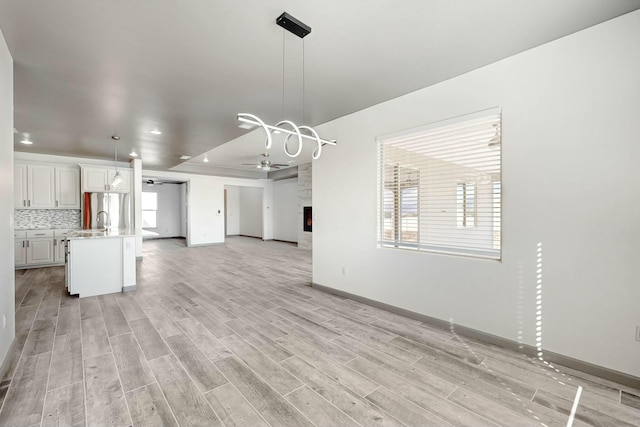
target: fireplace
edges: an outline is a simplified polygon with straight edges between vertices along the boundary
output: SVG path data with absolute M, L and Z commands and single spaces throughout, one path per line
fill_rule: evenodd
M 310 206 L 305 206 L 303 209 L 303 230 L 306 232 L 312 232 L 312 207 Z

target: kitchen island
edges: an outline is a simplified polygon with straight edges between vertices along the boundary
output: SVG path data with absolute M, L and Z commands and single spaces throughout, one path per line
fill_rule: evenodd
M 135 233 L 131 230 L 114 229 L 110 230 L 80 230 L 69 233 L 67 240 L 65 271 L 67 288 L 70 294 L 85 297 L 136 290 L 136 282 Z

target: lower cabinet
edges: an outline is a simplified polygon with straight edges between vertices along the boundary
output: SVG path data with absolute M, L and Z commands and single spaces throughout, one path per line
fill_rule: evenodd
M 27 240 L 23 239 L 15 239 L 15 267 L 21 266 L 25 266 L 27 263 L 26 248 L 27 248 L 26 244 Z
M 27 240 L 27 250 L 26 252 L 27 264 L 50 264 L 54 262 L 54 248 L 53 239 L 49 238 L 42 238 L 40 239 L 31 239 Z
M 29 230 L 15 232 L 15 268 L 43 267 L 50 265 L 59 265 L 65 263 L 65 240 L 69 230 Z
M 64 263 L 65 261 L 65 238 L 62 238 L 56 237 L 53 242 L 54 244 L 54 261 L 56 264 L 59 263 Z
M 124 236 L 120 237 L 80 238 L 69 238 L 68 243 L 69 247 L 67 263 L 65 265 L 65 276 L 67 289 L 71 295 L 77 295 L 81 298 L 112 293 L 134 290 L 136 285 L 135 236 Z
M 50 238 L 40 238 L 36 239 L 15 239 L 15 266 L 18 267 L 33 265 L 53 264 L 56 260 L 54 249 L 54 240 Z M 61 261 L 64 262 L 64 256 Z

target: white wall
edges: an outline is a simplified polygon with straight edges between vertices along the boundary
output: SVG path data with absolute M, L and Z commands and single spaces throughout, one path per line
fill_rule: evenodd
M 338 147 L 328 147 L 313 167 L 314 194 L 313 282 L 324 285 L 513 340 L 517 340 L 518 291 L 524 288 L 524 342 L 535 345 L 536 245 L 542 242 L 543 314 L 543 347 L 548 350 L 640 377 L 640 344 L 634 340 L 635 325 L 640 325 L 640 262 L 640 198 L 639 194 L 640 124 L 640 10 L 433 86 L 316 127 L 320 134 L 338 140 Z M 478 111 L 500 105 L 503 112 L 503 262 L 380 248 L 376 244 L 376 136 Z M 348 276 L 342 276 L 342 266 L 348 267 Z
M 0 368 L 4 361 L 15 336 L 14 275 L 13 203 L 13 102 L 13 61 L 3 36 L 0 31 Z M 2 316 L 6 316 L 7 322 L 6 327 L 3 327 Z M 0 372 L 0 376 L 4 373 Z
M 273 239 L 294 242 L 298 242 L 298 227 L 303 227 L 298 222 L 298 182 L 297 178 L 282 180 L 273 182 Z
M 311 250 L 313 247 L 313 232 L 305 231 L 302 225 L 304 220 L 304 207 L 311 206 L 312 208 L 313 193 L 312 189 L 313 185 L 313 168 L 312 163 L 298 165 L 298 222 L 298 248 L 307 250 Z M 316 217 L 315 212 L 312 212 L 312 222 L 315 223 Z M 316 225 L 312 224 L 312 231 Z
M 240 211 L 239 220 L 239 234 L 244 236 L 263 237 L 263 218 L 262 214 L 263 208 L 263 189 L 255 187 L 239 187 L 239 207 Z
M 188 206 L 187 185 L 188 184 L 184 183 L 180 185 L 180 195 L 181 215 L 181 219 L 180 236 L 186 238 L 188 230 L 188 223 L 187 219 L 188 215 Z
M 133 170 L 133 195 L 134 217 L 134 221 L 136 236 L 135 240 L 136 244 L 136 258 L 143 258 L 142 245 L 143 241 L 142 234 L 142 213 L 141 204 L 142 182 L 142 163 L 141 159 L 133 159 L 131 162 L 131 166 Z
M 156 232 L 160 238 L 173 237 L 180 237 L 182 229 L 181 184 L 166 184 L 150 186 L 144 184 L 142 187 L 142 192 L 153 192 L 157 193 L 157 199 L 158 203 L 156 217 L 156 228 L 150 230 Z
M 227 235 L 240 235 L 240 202 L 239 195 L 240 187 L 234 186 L 224 186 L 227 193 L 227 210 L 226 214 L 227 226 Z

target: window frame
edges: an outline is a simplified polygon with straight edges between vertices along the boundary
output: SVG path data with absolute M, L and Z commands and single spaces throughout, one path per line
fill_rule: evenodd
M 386 244 L 391 243 L 395 248 L 418 243 L 420 232 L 420 173 L 419 169 L 399 165 L 399 164 L 384 165 L 393 168 L 393 172 L 394 178 L 390 181 L 385 181 L 383 191 L 392 191 L 393 195 L 392 222 L 392 231 L 393 239 L 389 240 L 383 239 Z M 403 190 L 416 188 L 416 224 L 415 229 L 416 237 L 414 242 L 403 238 L 403 232 L 404 226 L 403 221 Z M 384 227 L 387 211 L 384 207 L 380 209 L 383 233 L 387 231 Z M 401 176 L 404 172 L 408 175 L 416 173 L 416 178 L 412 179 L 408 178 L 405 182 L 401 182 Z M 411 232 L 408 230 L 404 230 L 406 232 Z
M 376 138 L 378 154 L 377 170 L 378 200 L 377 248 L 409 250 L 446 255 L 462 256 L 502 262 L 503 222 L 502 213 L 504 184 L 502 180 L 502 112 L 500 106 L 436 122 L 427 125 L 382 135 Z M 398 138 L 410 138 L 416 135 L 458 124 L 464 127 L 466 122 L 485 118 L 495 129 L 495 136 L 487 140 L 488 149 L 497 150 L 497 169 L 486 174 L 478 167 L 478 181 L 469 178 L 458 180 L 457 184 L 472 185 L 474 190 L 472 211 L 469 211 L 468 200 L 464 200 L 464 227 L 456 227 L 458 206 L 456 202 L 453 217 L 453 228 L 463 232 L 468 229 L 472 233 L 482 219 L 484 230 L 489 230 L 490 237 L 483 236 L 484 244 L 473 245 L 473 237 L 460 238 L 461 245 L 455 242 L 447 242 L 449 230 L 442 229 L 444 238 L 433 234 L 419 234 L 424 224 L 429 233 L 429 219 L 421 209 L 425 202 L 428 210 L 428 196 L 421 198 L 422 187 L 426 186 L 428 192 L 431 184 L 418 182 L 418 240 L 414 243 L 403 241 L 398 229 L 394 230 L 393 239 L 385 238 L 386 225 L 385 220 L 385 191 L 390 187 L 386 184 L 385 169 L 393 164 L 394 152 L 389 160 L 385 158 L 385 141 Z M 423 172 L 420 168 L 425 166 L 417 166 L 410 159 L 398 163 L 398 167 L 416 168 L 420 177 Z M 479 196 L 481 187 L 483 196 L 482 208 L 483 212 L 481 219 L 478 211 L 480 204 Z M 398 201 L 394 199 L 394 213 L 398 213 Z M 394 224 L 397 228 L 399 218 L 394 218 Z M 496 159 L 489 153 L 487 159 Z M 454 184 L 453 191 L 457 191 L 457 185 Z M 473 224 L 468 223 L 473 217 Z M 440 242 L 432 242 L 440 238 Z M 457 193 L 454 197 L 457 203 Z M 485 190 L 490 189 L 490 194 Z
M 141 193 L 141 210 L 143 218 L 145 212 L 154 212 L 154 221 L 155 225 L 151 227 L 144 227 L 144 218 L 141 223 L 143 224 L 142 228 L 148 230 L 154 230 L 158 228 L 157 223 L 158 200 L 159 196 L 157 191 L 146 191 Z M 145 202 L 144 199 L 144 194 L 155 194 L 155 209 L 144 209 Z

